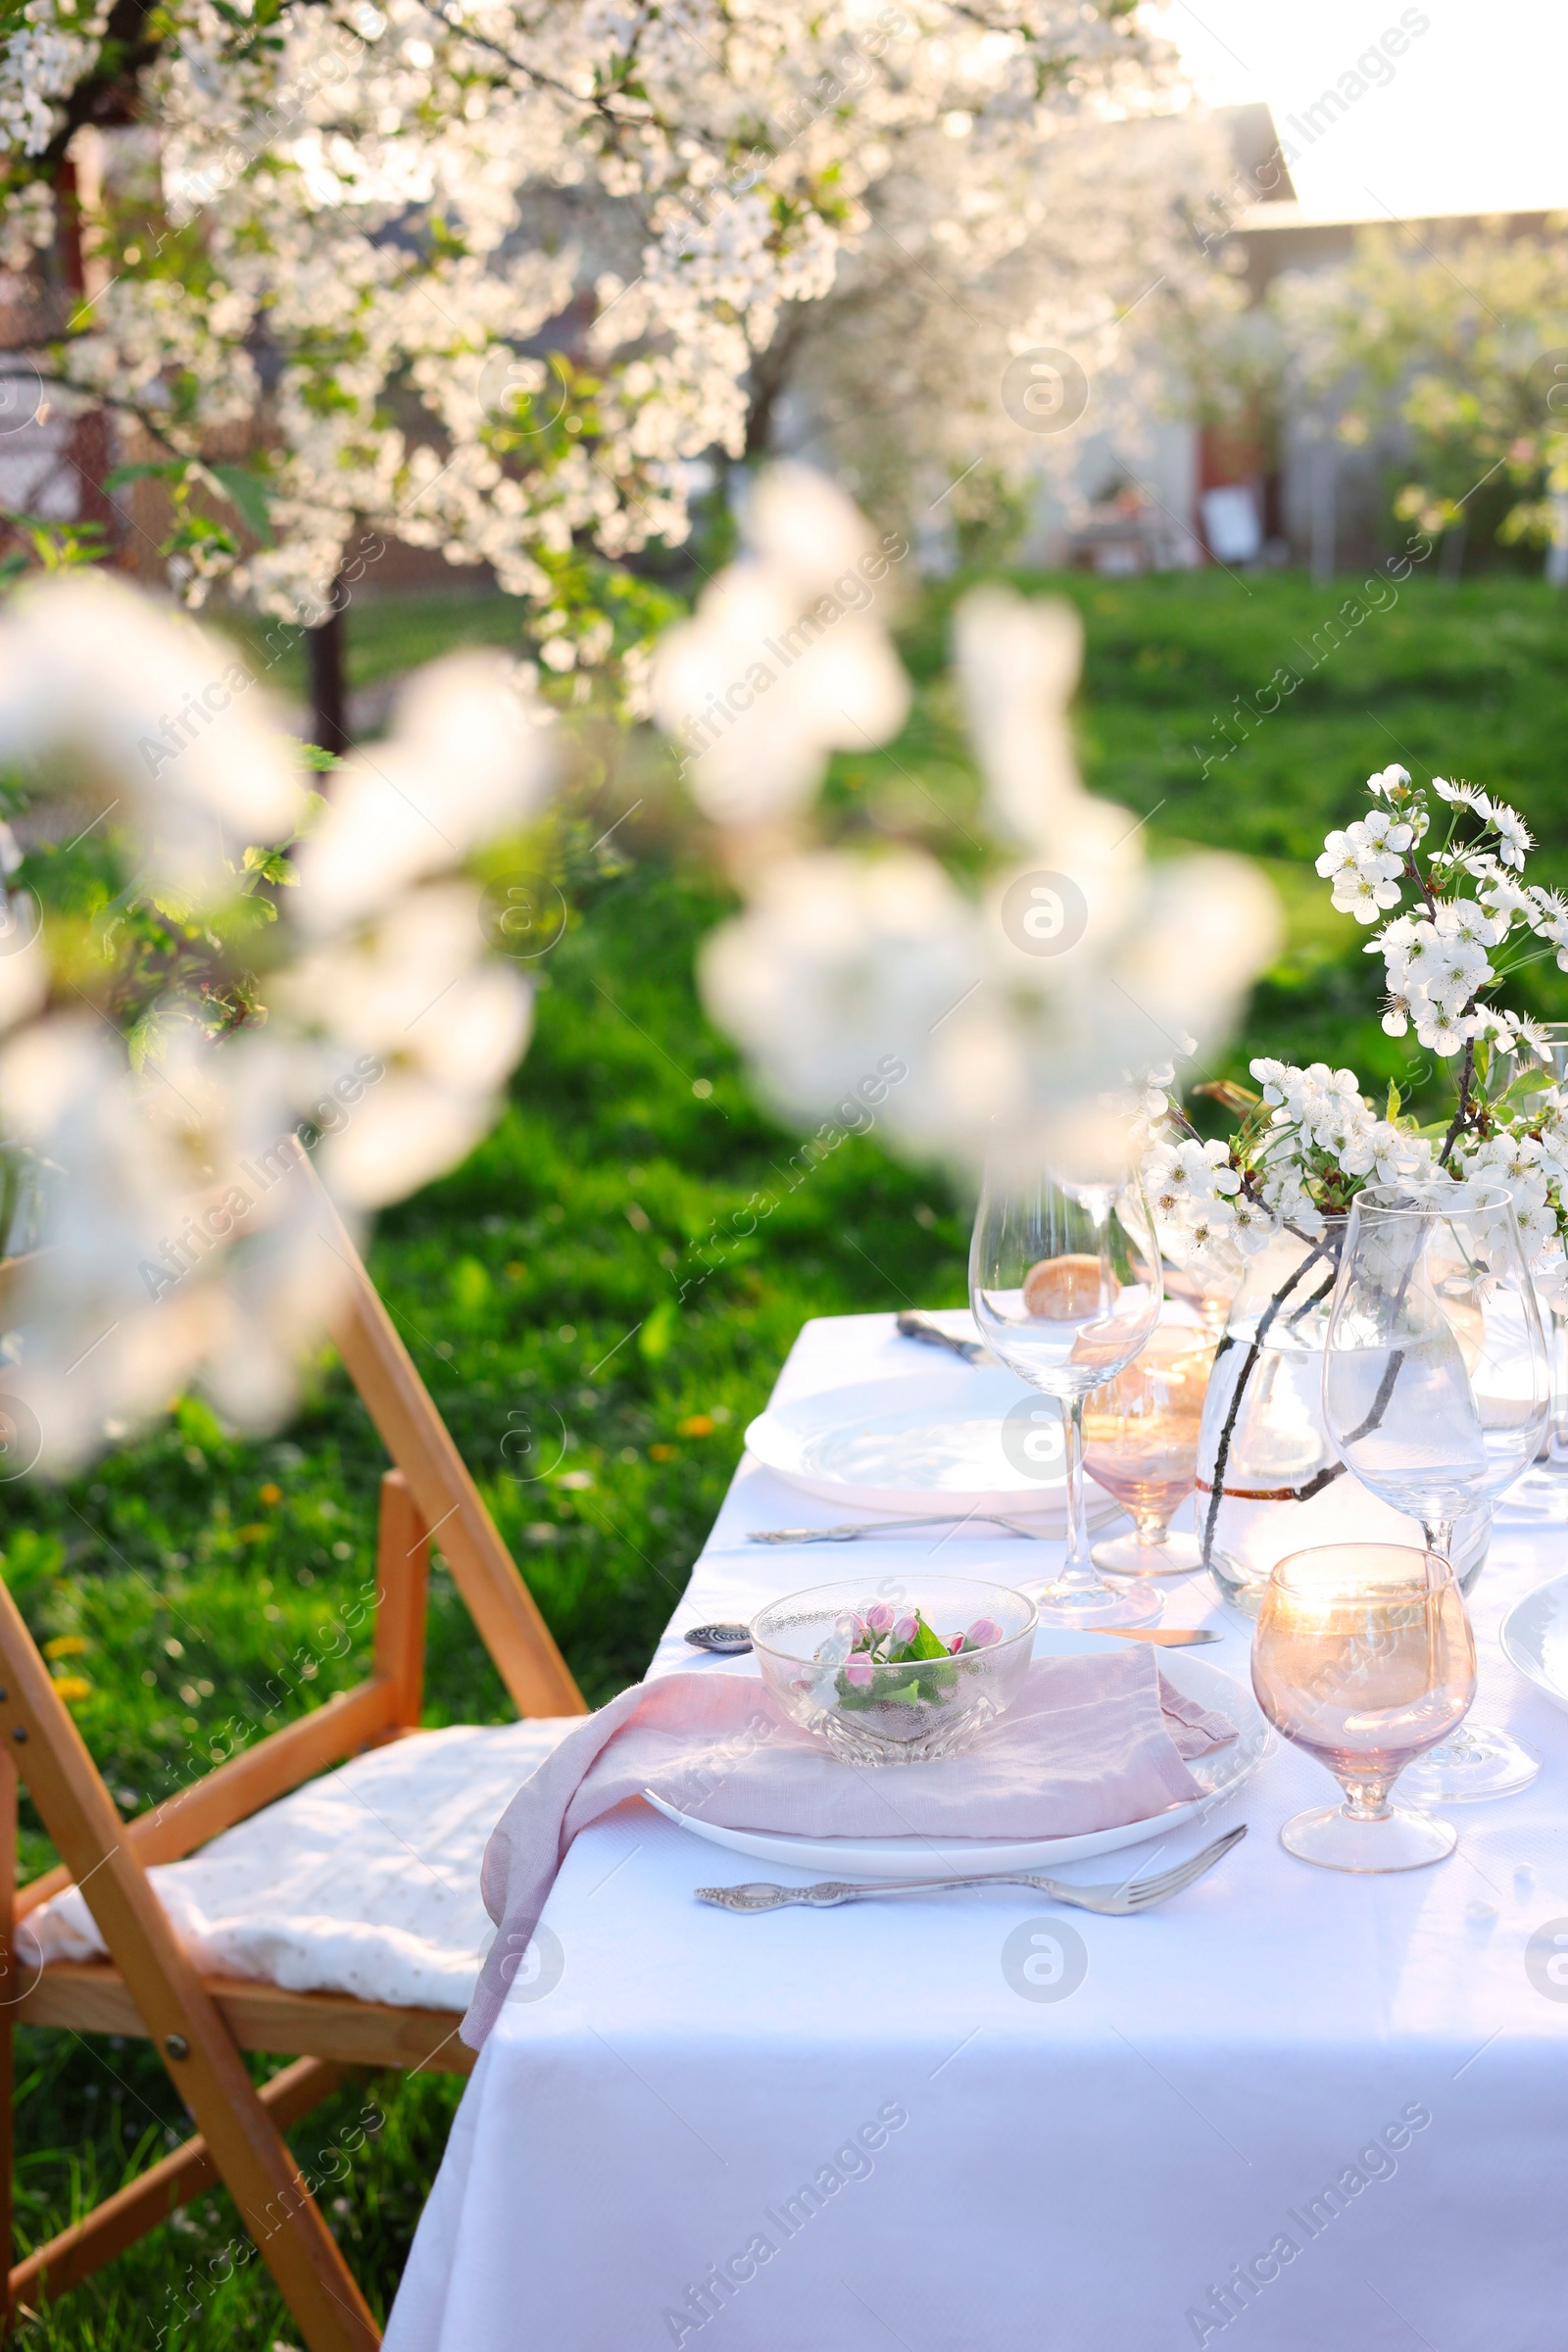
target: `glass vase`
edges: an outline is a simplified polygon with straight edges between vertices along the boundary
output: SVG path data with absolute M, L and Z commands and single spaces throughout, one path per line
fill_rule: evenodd
M 1424 1545 L 1417 1525 L 1374 1496 L 1346 1469 L 1325 1430 L 1322 1405 L 1322 1358 L 1345 1221 L 1332 1219 L 1323 1235 L 1310 1241 L 1283 1231 L 1247 1263 L 1209 1377 L 1199 1443 L 1196 1518 L 1202 1558 L 1224 1596 L 1254 1616 L 1275 1564 L 1293 1552 L 1348 1542 Z M 1486 1559 L 1491 1535 L 1491 1506 L 1483 1503 L 1456 1523 L 1452 1563 L 1461 1593 L 1468 1594 Z

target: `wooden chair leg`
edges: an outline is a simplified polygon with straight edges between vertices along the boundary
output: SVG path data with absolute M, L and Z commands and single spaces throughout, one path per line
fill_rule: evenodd
M 381 1484 L 377 1545 L 377 1590 L 373 1659 L 374 1674 L 394 1686 L 391 1724 L 400 1729 L 417 1729 L 421 1716 L 430 1537 L 401 1470 L 385 1472 Z
M 124 1828 L 9 1592 L 0 1582 L 0 1653 L 7 1687 L 0 1693 L 0 1737 L 20 1764 L 45 1826 L 84 1897 L 182 2100 L 205 2136 L 220 2175 L 291 2312 L 309 2352 L 374 2352 L 381 2339 L 370 2311 L 288 2147 L 259 2095 L 220 2012 L 197 1975 L 124 1836 Z
M 18 1805 L 18 1778 L 12 1756 L 0 1753 L 0 2246 L 5 2274 L 10 2272 L 13 2248 L 14 2107 L 14 2005 L 24 1988 L 19 1980 L 14 1945 Z M 0 2296 L 0 2340 L 9 2340 L 16 2302 L 8 2288 Z
M 43 2294 L 55 2301 L 220 2180 L 219 2169 L 203 2135 L 196 2134 L 10 2271 L 11 2309 L 32 2307 Z M 334 2062 L 306 2058 L 286 2066 L 261 2088 L 261 2102 L 280 2129 L 289 2127 L 326 2098 L 359 2071 Z

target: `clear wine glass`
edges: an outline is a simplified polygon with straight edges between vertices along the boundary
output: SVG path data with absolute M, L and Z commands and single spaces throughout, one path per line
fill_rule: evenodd
M 1086 1627 L 1150 1622 L 1161 1612 L 1159 1592 L 1148 1586 L 1114 1589 L 1102 1581 L 1090 1557 L 1085 1508 L 1082 1412 L 1085 1396 L 1134 1360 L 1157 1326 L 1162 1302 L 1159 1254 L 1144 1196 L 1134 1178 L 1111 1185 L 1074 1181 L 1050 1172 L 1025 1176 L 1003 1164 L 987 1171 L 974 1228 L 969 1274 L 971 1306 L 981 1337 L 1001 1362 L 1058 1404 L 1063 1424 L 1067 1504 L 1067 1560 L 1058 1578 L 1025 1587 L 1047 1624 Z
M 1346 1544 L 1304 1550 L 1278 1561 L 1263 1595 L 1253 1640 L 1252 1682 L 1261 1709 L 1283 1736 L 1329 1767 L 1345 1790 L 1345 1803 L 1302 1812 L 1281 1828 L 1281 1841 L 1298 1857 L 1328 1867 L 1366 1873 L 1411 1868 L 1442 1860 L 1457 1842 L 1452 1826 L 1428 1812 L 1391 1806 L 1389 1792 L 1403 1769 L 1461 1724 L 1477 1687 L 1474 1638 L 1449 1559 L 1432 1551 L 1380 1544 Z
M 1505 1188 L 1441 1179 L 1426 1185 L 1367 1187 L 1352 1203 L 1330 1317 L 1323 1370 L 1324 1422 L 1345 1463 L 1372 1493 L 1422 1525 L 1429 1548 L 1451 1562 L 1454 1521 L 1469 1505 L 1500 1495 L 1534 1457 L 1546 1422 L 1548 1388 L 1546 1353 L 1534 1288 Z M 1533 1780 L 1540 1766 L 1510 1736 L 1494 1727 L 1468 1725 L 1406 1774 L 1411 1795 L 1449 1801 L 1508 1795 Z
M 1551 1402 L 1544 1451 L 1507 1494 L 1506 1508 L 1534 1515 L 1568 1519 L 1568 1261 L 1560 1245 L 1533 1269 L 1550 1355 Z M 1568 1022 L 1539 1024 L 1540 1044 L 1524 1049 L 1526 1055 L 1560 1088 L 1568 1084 Z
M 1548 1072 L 1557 1086 L 1568 1085 L 1568 1022 L 1548 1022 L 1535 1025 L 1542 1041 L 1539 1047 L 1525 1049 L 1533 1061 Z
M 1568 1256 L 1559 1243 L 1532 1270 L 1538 1302 L 1548 1347 L 1550 1363 L 1550 1406 L 1544 1449 L 1505 1496 L 1505 1508 L 1535 1517 L 1568 1518 Z

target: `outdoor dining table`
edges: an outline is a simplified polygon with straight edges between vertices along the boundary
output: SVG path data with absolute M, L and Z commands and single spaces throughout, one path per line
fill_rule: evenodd
M 1161 1841 L 1060 1867 L 1063 1879 L 1100 1884 L 1172 1862 L 1243 1820 L 1250 1833 L 1217 1869 L 1167 1906 L 1138 1918 L 1098 1918 L 1016 1887 L 737 1917 L 693 1900 L 698 1886 L 809 1877 L 716 1849 L 634 1798 L 577 1837 L 458 2114 L 387 2333 L 388 2352 L 652 2352 L 670 2345 L 749 2352 L 1136 2352 L 1223 2342 L 1277 2352 L 1559 2352 L 1568 2334 L 1568 1719 L 1505 1661 L 1496 1629 L 1513 1599 L 1568 1565 L 1564 1532 L 1501 1518 L 1471 1604 L 1481 1657 L 1479 1708 L 1542 1757 L 1535 1784 L 1508 1800 L 1454 1807 L 1458 1851 L 1437 1868 L 1363 1878 L 1303 1865 L 1278 1844 L 1283 1820 L 1334 1791 L 1319 1766 L 1280 1744 L 1232 1797 Z M 776 1593 L 860 1569 L 874 1582 L 922 1564 L 1013 1582 L 1061 1556 L 990 1529 L 884 1536 L 851 1549 L 748 1546 L 748 1529 L 846 1517 L 745 1459 L 650 1669 L 692 1668 L 685 1627 L 748 1614 Z M 808 1323 L 779 1376 L 777 1402 L 864 1380 L 931 1376 L 934 1360 L 875 1314 Z M 1200 1655 L 1246 1684 L 1252 1626 L 1200 1574 L 1169 1584 L 1165 1622 L 1223 1631 Z M 710 1658 L 704 1672 L 755 1672 L 751 1659 Z

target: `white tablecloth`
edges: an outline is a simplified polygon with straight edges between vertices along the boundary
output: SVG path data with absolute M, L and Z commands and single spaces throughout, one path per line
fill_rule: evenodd
M 1309 1759 L 1282 1748 L 1230 1805 L 1166 1843 L 1166 1862 L 1245 1819 L 1252 1834 L 1201 1886 L 1148 1918 L 1110 1921 L 1052 1907 L 1026 1890 L 980 1890 L 817 1913 L 732 1917 L 693 1903 L 695 1885 L 781 1873 L 722 1855 L 634 1801 L 577 1838 L 530 1955 L 465 2096 L 387 2333 L 388 2352 L 1150 2352 L 1198 2343 L 1282 2352 L 1562 2352 L 1568 2330 L 1568 1993 L 1540 1956 L 1568 1926 L 1568 1719 L 1511 1669 L 1495 1638 L 1506 1605 L 1568 1562 L 1564 1535 L 1502 1523 L 1472 1603 L 1482 1659 L 1479 1706 L 1544 1758 L 1538 1782 L 1508 1801 L 1453 1809 L 1461 1843 L 1447 1863 L 1412 1874 L 1359 1880 L 1303 1866 L 1278 1845 L 1280 1822 L 1333 1788 Z M 747 1526 L 833 1516 L 744 1463 L 657 1661 L 692 1663 L 678 1630 L 867 1560 L 866 1551 L 736 1549 Z M 780 1396 L 902 1370 L 929 1375 L 934 1359 L 894 1337 L 890 1316 L 808 1325 L 779 1380 Z M 1199 1575 L 1171 1586 L 1166 1620 L 1227 1628 L 1204 1657 L 1245 1680 L 1250 1629 Z M 1017 1571 L 1018 1542 L 966 1533 L 942 1557 L 978 1575 Z M 875 1562 L 911 1565 L 939 1539 L 879 1538 Z M 1069 1866 L 1062 1875 L 1102 1882 L 1131 1857 Z

